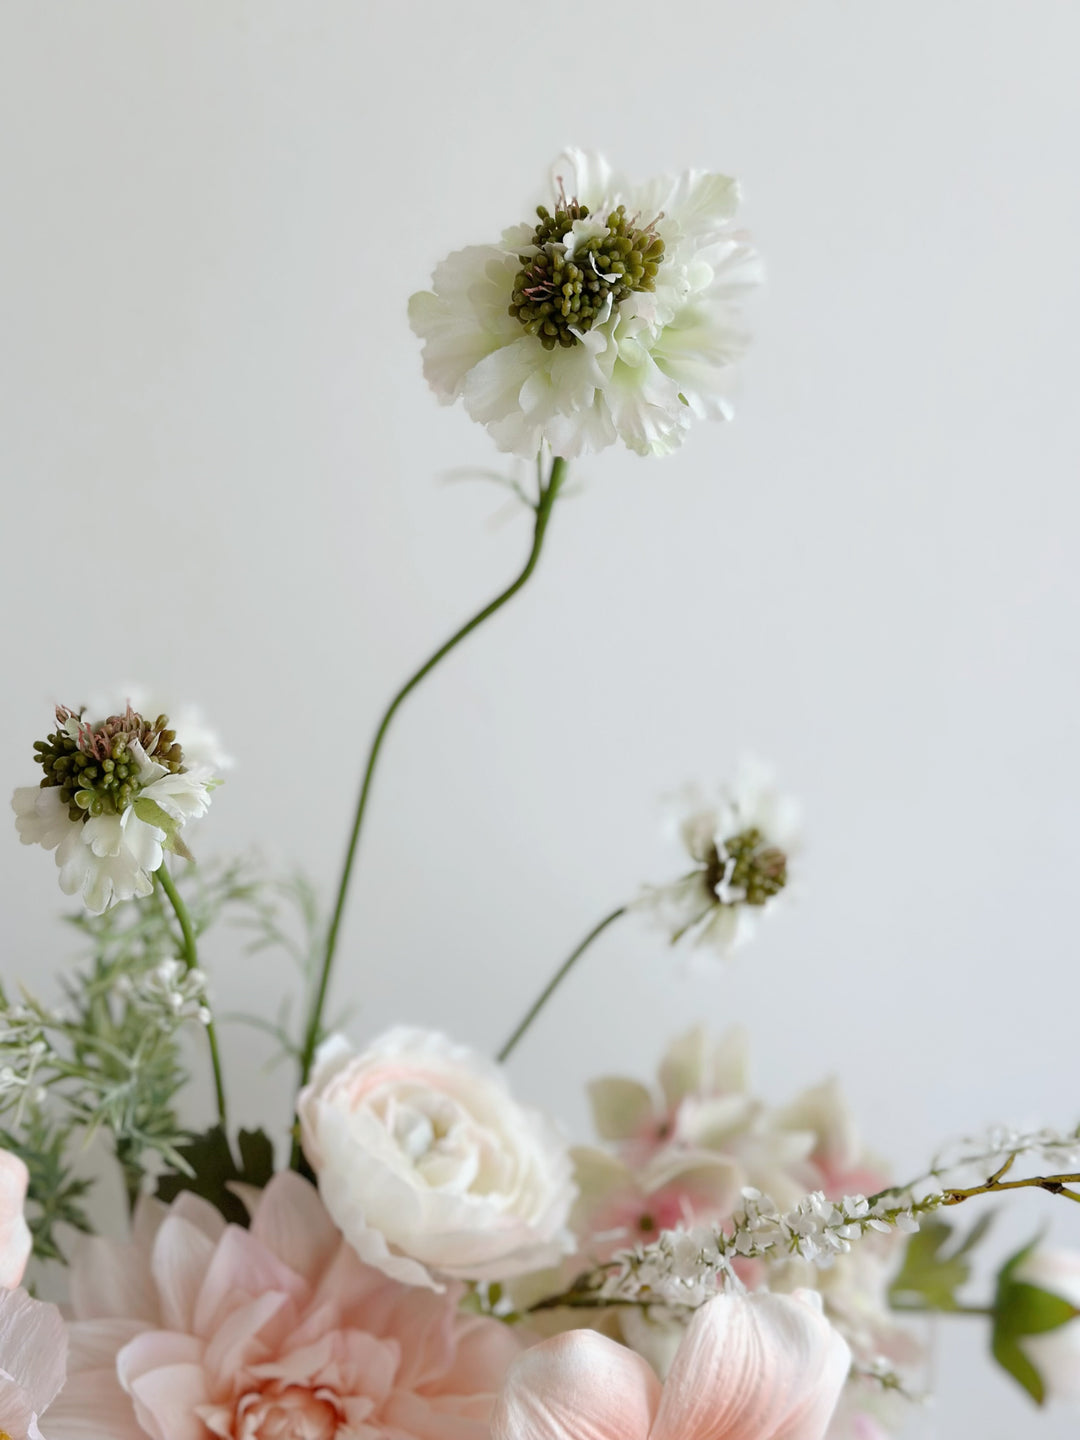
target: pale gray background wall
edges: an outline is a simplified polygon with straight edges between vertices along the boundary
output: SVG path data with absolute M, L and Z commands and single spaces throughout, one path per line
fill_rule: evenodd
M 655 832 L 655 797 L 687 778 L 722 776 L 746 748 L 772 757 L 807 804 L 811 845 L 805 896 L 733 970 L 687 981 L 656 940 L 630 926 L 611 934 L 513 1064 L 519 1090 L 585 1126 L 580 1084 L 599 1069 L 649 1071 L 667 1035 L 697 1016 L 752 1026 L 762 1089 L 778 1099 L 829 1070 L 843 1076 L 870 1138 L 906 1171 L 940 1138 L 1003 1118 L 1070 1123 L 1077 1119 L 1076 817 L 1080 802 L 1075 392 L 1080 374 L 1079 16 L 1074 5 L 953 0 L 674 3 L 414 4 L 8 0 L 0 8 L 0 176 L 4 677 L 0 738 L 7 786 L 32 781 L 29 745 L 46 728 L 49 704 L 133 675 L 207 706 L 240 762 L 198 838 L 204 852 L 259 845 L 325 875 L 337 864 L 365 742 L 390 687 L 520 563 L 526 519 L 493 529 L 497 491 L 439 483 L 445 469 L 496 460 L 486 435 L 427 394 L 403 308 L 441 254 L 522 219 L 552 157 L 567 141 L 597 146 L 640 175 L 692 164 L 736 173 L 770 273 L 735 425 L 698 430 L 681 455 L 656 463 L 613 452 L 578 467 L 581 495 L 561 506 L 535 586 L 416 697 L 393 734 L 380 775 L 346 934 L 337 999 L 358 1004 L 358 1036 L 404 1017 L 493 1048 L 551 966 L 603 911 L 676 863 Z M 937 1435 L 1073 1435 L 1075 1418 L 1041 1420 L 982 1361 L 976 1332 L 945 1336 Z M 54 972 L 70 953 L 50 858 L 20 849 L 12 826 L 1 845 L 6 974 Z M 284 1117 L 288 1077 L 263 1078 L 261 1043 L 237 1031 L 230 1070 L 244 1119 Z M 223 1007 L 258 1006 L 291 979 L 223 951 L 214 979 Z M 1051 1221 L 1060 1241 L 1080 1245 L 1080 1217 L 1037 1199 L 1018 1205 L 1009 1237 Z

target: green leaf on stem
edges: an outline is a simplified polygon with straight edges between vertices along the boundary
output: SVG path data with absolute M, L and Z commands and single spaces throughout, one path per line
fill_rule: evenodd
M 957 1292 L 970 1280 L 971 1268 L 968 1257 L 985 1235 L 993 1219 L 992 1213 L 984 1214 L 962 1239 L 957 1240 L 955 1227 L 940 1218 L 925 1218 L 919 1231 L 908 1240 L 903 1266 L 890 1288 L 890 1302 L 898 1309 L 927 1309 L 945 1312 L 954 1311 L 961 1307 Z
M 1042 1376 L 1023 1348 L 1021 1342 L 1025 1337 L 1043 1334 L 1059 1328 L 1080 1316 L 1080 1309 L 1061 1296 L 1016 1278 L 1016 1272 L 1040 1242 L 1038 1237 L 1009 1258 L 999 1273 L 993 1309 L 992 1353 L 995 1359 L 1027 1392 L 1038 1405 L 1044 1405 L 1047 1387 Z

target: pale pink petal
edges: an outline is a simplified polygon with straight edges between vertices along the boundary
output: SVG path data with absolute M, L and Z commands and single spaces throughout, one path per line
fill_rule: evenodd
M 24 1390 L 0 1371 L 0 1435 L 5 1435 L 11 1440 L 15 1437 L 20 1440 L 31 1435 L 31 1427 L 34 1423 L 34 1411 L 28 1396 Z
M 191 1328 L 202 1279 L 209 1267 L 215 1250 L 214 1242 L 199 1228 L 174 1213 L 165 1221 L 157 1235 L 152 1255 L 152 1271 L 160 1299 L 161 1324 L 163 1328 L 187 1331 Z
M 208 1336 L 218 1327 L 229 1313 L 250 1298 L 268 1291 L 274 1291 L 302 1299 L 309 1293 L 305 1282 L 261 1245 L 249 1232 L 238 1227 L 229 1226 L 215 1250 L 213 1258 L 203 1277 L 192 1326 L 197 1334 Z
M 0 1287 L 13 1290 L 21 1283 L 32 1248 L 32 1239 L 23 1213 L 29 1177 L 25 1163 L 11 1152 L 0 1149 Z
M 178 1364 L 151 1370 L 135 1381 L 131 1387 L 137 1417 L 147 1434 L 155 1440 L 205 1440 L 205 1429 L 196 1409 L 209 1401 L 205 1383 L 205 1372 L 198 1362 Z
M 698 1310 L 680 1346 L 665 1386 L 651 1440 L 822 1440 L 851 1365 L 849 1348 L 821 1313 L 819 1298 L 802 1291 L 794 1295 L 719 1296 Z
M 225 1232 L 227 1225 L 219 1210 L 207 1200 L 189 1191 L 182 1191 L 172 1203 L 167 1212 L 168 1216 L 179 1217 L 195 1227 L 216 1244 Z
M 293 1172 L 283 1172 L 270 1180 L 254 1213 L 252 1233 L 291 1270 L 315 1283 L 328 1266 L 340 1247 L 342 1236 L 329 1217 L 316 1189 Z
M 621 1141 L 637 1136 L 654 1116 L 654 1104 L 652 1094 L 645 1086 L 636 1081 L 619 1077 L 601 1077 L 589 1082 L 588 1089 L 594 1126 L 601 1139 L 608 1141 Z
M 385 1424 L 393 1428 L 387 1431 L 381 1428 L 373 1433 L 381 1436 L 389 1434 L 396 1440 L 459 1440 L 489 1440 L 488 1414 L 491 1407 L 490 1398 L 481 1406 L 479 1414 L 460 1413 L 450 1404 L 418 1395 L 398 1393 L 394 1395 L 384 1410 Z
M 76 1322 L 68 1326 L 69 1348 L 69 1364 L 73 1372 L 101 1368 L 115 1371 L 116 1353 L 148 1328 L 142 1321 L 119 1319 L 100 1319 Z
M 212 1383 L 227 1381 L 241 1366 L 266 1353 L 266 1346 L 260 1343 L 261 1332 L 280 1316 L 291 1321 L 285 1327 L 285 1333 L 296 1330 L 287 1295 L 272 1291 L 258 1296 L 239 1306 L 219 1324 L 205 1352 L 203 1363 Z
M 157 1294 L 149 1264 L 149 1256 L 138 1246 L 120 1243 L 100 1237 L 83 1238 L 76 1249 L 70 1284 L 71 1303 L 77 1319 L 122 1318 L 142 1320 L 155 1327 L 160 1319 Z
M 633 1352 L 592 1331 L 580 1330 L 563 1334 L 525 1351 L 511 1368 L 494 1410 L 491 1430 L 492 1440 L 647 1440 L 660 1397 L 661 1385 L 647 1363 Z
M 54 1399 L 64 1382 L 67 1362 L 67 1338 L 65 1326 L 57 1306 L 34 1300 L 22 1290 L 0 1292 L 0 1368 L 27 1393 L 33 1410 L 40 1415 Z
M 441 1389 L 449 1394 L 466 1395 L 498 1390 L 510 1366 L 520 1353 L 523 1345 L 521 1337 L 508 1325 L 493 1326 L 476 1318 L 472 1323 L 466 1322 L 458 1327 L 456 1352 L 441 1382 Z
M 146 1440 L 146 1433 L 137 1421 L 132 1399 L 122 1388 L 116 1376 L 115 1350 L 108 1368 L 97 1368 L 72 1374 L 45 1416 L 48 1440 Z

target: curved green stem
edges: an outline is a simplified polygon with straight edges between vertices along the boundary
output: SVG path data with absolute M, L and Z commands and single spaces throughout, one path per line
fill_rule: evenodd
M 197 968 L 197 945 L 195 931 L 188 911 L 164 862 L 156 874 L 178 918 L 182 936 L 181 953 L 188 972 Z M 227 1110 L 222 1068 L 215 1028 L 211 1020 L 206 1027 L 211 1059 L 217 1108 L 221 1127 L 227 1134 Z
M 538 996 L 517 1027 L 498 1053 L 497 1059 L 501 1063 L 505 1063 L 529 1028 L 578 961 L 595 939 L 626 912 L 626 906 L 620 906 L 609 914 L 594 927 L 564 962 Z
M 546 484 L 542 484 L 536 507 L 533 543 L 524 568 L 510 585 L 461 627 L 418 669 L 392 698 L 376 730 L 364 773 L 329 930 L 322 967 L 307 1022 L 300 1066 L 300 1085 L 304 1085 L 309 1077 L 320 1034 L 322 1019 L 348 888 L 373 778 L 384 740 L 395 715 L 404 701 L 435 667 L 463 640 L 503 606 L 526 584 L 538 562 L 551 512 L 566 474 L 566 460 L 554 457 Z

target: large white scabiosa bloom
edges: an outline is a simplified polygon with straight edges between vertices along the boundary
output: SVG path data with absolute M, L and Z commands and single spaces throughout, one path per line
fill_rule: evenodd
M 774 907 L 791 882 L 791 865 L 800 843 L 800 810 L 797 802 L 777 789 L 770 769 L 750 759 L 740 766 L 734 781 L 710 796 L 688 788 L 677 801 L 679 836 L 695 867 L 670 883 L 646 887 L 636 906 L 655 915 L 674 944 L 686 936 L 725 955 L 744 945 L 755 933 L 759 918 Z
M 487 426 L 501 450 L 534 458 L 544 442 L 563 459 L 602 449 L 619 440 L 638 454 L 666 454 L 680 445 L 694 418 L 728 418 L 733 366 L 747 345 L 738 312 L 744 293 L 760 279 L 758 257 L 733 222 L 739 198 L 737 182 L 723 175 L 691 171 L 634 184 L 614 172 L 602 157 L 571 149 L 555 164 L 550 204 L 537 206 L 538 223 L 511 226 L 497 243 L 455 251 L 435 269 L 431 291 L 414 294 L 408 307 L 412 328 L 423 341 L 424 376 L 444 404 L 461 399 L 471 417 Z
M 185 853 L 179 830 L 207 810 L 215 778 L 207 766 L 190 766 L 183 748 L 164 714 L 149 722 L 129 705 L 125 711 L 93 722 L 84 713 L 58 706 L 56 731 L 35 744 L 35 758 L 45 772 L 39 786 L 17 788 L 12 802 L 21 841 L 55 851 L 61 889 L 68 895 L 79 895 L 89 911 L 98 915 L 117 901 L 149 895 L 167 849 Z

